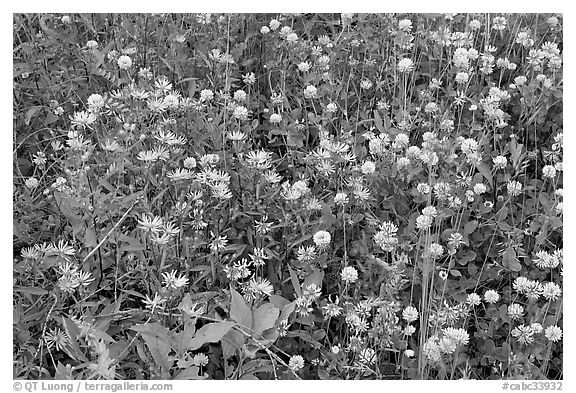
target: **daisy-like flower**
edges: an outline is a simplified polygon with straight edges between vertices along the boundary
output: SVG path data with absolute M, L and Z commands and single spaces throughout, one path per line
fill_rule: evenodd
M 138 228 L 139 228 L 147 232 L 156 232 L 160 231 L 160 229 L 163 223 L 162 219 L 158 216 L 149 216 L 145 214 L 142 214 L 141 218 L 138 222 Z
M 226 235 L 222 236 L 219 236 L 214 238 L 210 245 L 210 248 L 213 253 L 216 253 L 223 250 L 226 246 L 228 242 L 227 237 Z M 212 236 L 214 236 L 213 233 Z
M 146 151 L 142 151 L 138 153 L 137 159 L 144 162 L 149 163 L 153 163 L 157 161 L 159 157 L 157 153 L 158 152 L 156 152 L 152 150 L 148 150 Z
M 494 17 L 492 25 L 492 27 L 494 30 L 501 31 L 505 29 L 507 25 L 508 22 L 506 18 L 501 16 L 496 16 L 498 17 Z
M 272 154 L 263 150 L 257 151 L 250 151 L 246 156 L 246 161 L 248 165 L 256 169 L 261 170 L 269 169 L 271 166 L 271 160 Z
M 322 230 L 320 230 L 315 233 L 313 237 L 313 240 L 317 247 L 321 248 L 319 249 L 324 249 L 328 247 L 331 241 L 331 236 L 329 232 Z
M 403 58 L 398 62 L 397 67 L 398 71 L 404 73 L 412 71 L 414 68 L 414 62 L 409 58 Z
M 499 301 L 500 297 L 500 295 L 494 290 L 487 290 L 484 295 L 484 298 L 487 303 L 492 304 L 493 304 Z
M 561 328 L 557 326 L 553 325 L 547 327 L 544 332 L 547 339 L 552 342 L 556 342 L 560 340 L 562 337 L 563 333 Z
M 57 351 L 61 350 L 69 344 L 69 339 L 66 333 L 61 330 L 57 327 L 50 330 L 49 332 L 45 333 L 44 340 L 48 348 L 54 347 Z
M 346 283 L 353 283 L 357 281 L 358 277 L 358 273 L 356 269 L 355 268 L 351 266 L 347 266 L 342 270 L 341 275 L 341 279 Z
M 454 248 L 458 248 L 463 244 L 464 244 L 463 240 L 463 236 L 460 232 L 455 232 L 450 235 L 448 241 L 448 245 Z
M 306 263 L 313 262 L 316 257 L 316 251 L 315 247 L 312 245 L 310 246 L 300 246 L 296 252 L 298 261 Z
M 409 323 L 411 323 L 417 320 L 418 318 L 418 312 L 416 308 L 412 306 L 408 306 L 403 310 L 402 315 L 403 319 Z
M 303 368 L 305 364 L 304 361 L 303 357 L 300 355 L 294 355 L 290 357 L 290 358 L 288 366 L 293 372 L 297 372 Z
M 76 113 L 75 111 L 74 116 L 70 117 L 72 126 L 79 128 L 85 129 L 86 127 L 90 128 L 91 126 L 97 119 L 94 113 L 86 111 L 81 111 Z
M 143 301 L 147 309 L 153 310 L 158 309 L 163 309 L 163 304 L 166 303 L 167 299 L 162 297 L 158 296 L 158 293 L 155 293 L 154 298 L 151 299 L 147 294 L 146 297 Z
M 259 277 L 257 278 L 252 277 L 249 282 L 249 286 L 252 293 L 259 294 L 269 296 L 273 293 L 273 287 L 268 279 Z
M 329 302 L 324 306 L 322 307 L 324 311 L 324 314 L 326 319 L 330 318 L 334 318 L 340 316 L 342 312 L 342 307 L 341 307 L 337 304 L 338 300 L 337 298 L 335 302 Z
M 188 285 L 189 280 L 183 274 L 177 277 L 177 273 L 174 269 L 169 273 L 166 272 L 162 273 L 163 282 L 164 286 L 165 286 L 171 289 L 178 289 Z
M 167 173 L 167 177 L 173 181 L 175 182 L 180 181 L 191 179 L 193 177 L 193 173 L 188 169 L 184 168 L 177 168 L 174 170 L 172 170 Z

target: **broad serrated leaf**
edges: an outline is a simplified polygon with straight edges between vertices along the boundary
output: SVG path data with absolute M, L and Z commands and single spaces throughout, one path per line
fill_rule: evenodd
M 235 324 L 234 322 L 228 321 L 221 321 L 223 322 L 210 323 L 200 328 L 187 344 L 186 346 L 188 350 L 195 350 L 201 347 L 207 343 L 214 343 L 220 341 L 224 335 L 230 331 Z

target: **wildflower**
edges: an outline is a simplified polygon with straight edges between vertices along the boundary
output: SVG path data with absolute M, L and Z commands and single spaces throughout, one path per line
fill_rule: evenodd
M 304 91 L 304 97 L 307 99 L 312 99 L 316 97 L 317 95 L 317 88 L 312 85 L 307 85 Z
M 397 66 L 398 70 L 398 71 L 403 72 L 403 73 L 412 71 L 414 69 L 414 65 L 413 61 L 409 58 L 404 58 L 399 61 Z
M 293 43 L 297 42 L 298 38 L 297 34 L 293 32 L 291 32 L 287 34 L 285 38 L 287 42 L 292 43 Z
M 99 94 L 94 94 L 90 95 L 87 101 L 88 106 L 90 111 L 92 112 L 96 112 L 102 108 L 105 104 L 105 101 L 103 97 Z
M 212 90 L 208 89 L 202 89 L 200 93 L 200 102 L 204 102 L 211 101 L 214 97 L 214 93 Z
M 233 112 L 233 115 L 236 119 L 241 120 L 247 120 L 248 116 L 248 110 L 246 107 L 239 105 L 240 106 L 236 106 Z
M 330 233 L 326 231 L 320 230 L 315 233 L 313 237 L 313 240 L 316 245 L 317 246 L 321 249 L 327 248 L 331 241 L 331 237 Z
M 562 337 L 563 333 L 561 328 L 557 326 L 553 325 L 546 327 L 545 331 L 545 336 L 548 340 L 552 342 L 556 342 L 560 340 Z
M 484 295 L 484 298 L 487 303 L 492 304 L 493 304 L 499 301 L 500 297 L 500 295 L 494 290 L 487 290 Z
M 75 112 L 73 117 L 70 117 L 72 125 L 72 126 L 77 127 L 84 129 L 87 127 L 90 127 L 96 120 L 96 116 L 91 112 L 81 111 L 79 112 Z
M 273 287 L 268 279 L 259 277 L 257 278 L 252 277 L 249 282 L 249 285 L 252 291 L 255 293 L 264 295 L 269 296 L 273 293 Z
M 469 77 L 468 73 L 464 72 L 458 72 L 455 77 L 455 79 L 456 83 L 460 84 L 464 84 L 468 82 L 469 78 Z
M 93 40 L 89 40 L 88 42 L 87 40 L 86 47 L 89 49 L 94 49 L 98 47 L 98 43 L 97 42 Z
M 335 195 L 334 200 L 335 204 L 342 206 L 345 206 L 349 201 L 349 199 L 346 193 L 340 192 Z
M 329 302 L 323 307 L 325 316 L 325 318 L 333 318 L 337 317 L 341 315 L 342 309 L 337 303 L 333 302 Z
M 149 217 L 148 215 L 142 214 L 141 219 L 142 220 L 138 220 L 139 228 L 145 231 L 155 232 L 159 231 L 162 224 L 162 220 L 161 218 L 157 216 Z
M 31 177 L 32 178 L 28 178 L 25 182 L 25 186 L 29 189 L 33 189 L 37 187 L 39 183 L 38 179 Z
M 430 216 L 425 215 L 421 215 L 417 217 L 416 221 L 416 225 L 418 229 L 423 230 L 429 229 L 433 222 L 433 218 Z
M 159 298 L 158 293 L 155 293 L 154 297 L 152 300 L 147 294 L 144 301 L 142 302 L 145 304 L 146 308 L 153 310 L 152 311 L 158 308 L 158 309 L 162 309 L 164 304 L 167 300 L 166 298 L 160 297 Z
M 414 357 L 415 353 L 412 349 L 406 349 L 404 352 L 404 356 L 409 357 L 407 358 L 411 358 Z
M 164 283 L 165 286 L 172 289 L 178 289 L 187 285 L 188 285 L 189 280 L 184 275 L 180 275 L 179 277 L 176 276 L 177 272 L 173 270 L 169 273 L 162 273 L 162 276 Z
M 282 120 L 282 116 L 279 114 L 275 113 L 271 115 L 269 121 L 274 124 L 279 124 Z
M 293 372 L 297 372 L 303 368 L 304 366 L 304 360 L 302 356 L 298 355 L 294 355 L 290 357 L 289 363 L 289 367 Z
M 404 19 L 399 21 L 398 26 L 399 29 L 405 32 L 410 32 L 412 29 L 412 21 L 408 19 Z
M 366 79 L 367 80 L 362 80 L 360 86 L 362 89 L 366 90 L 370 89 L 373 85 L 371 81 Z
M 543 330 L 542 324 L 535 322 L 530 325 L 530 328 L 535 332 L 533 333 L 538 334 L 542 332 Z
M 383 251 L 392 252 L 398 243 L 398 240 L 396 236 L 398 229 L 396 225 L 391 222 L 385 222 L 380 226 L 380 230 L 375 234 L 374 239 L 375 243 L 379 245 Z
M 535 254 L 534 262 L 537 267 L 541 269 L 545 269 L 554 268 L 558 266 L 559 262 L 558 258 L 554 257 L 556 256 L 550 254 L 545 251 L 540 251 Z
M 416 188 L 418 192 L 425 195 L 429 193 L 431 189 L 429 185 L 425 183 L 419 183 Z
M 358 273 L 356 269 L 355 268 L 351 266 L 347 266 L 342 270 L 341 275 L 341 279 L 346 283 L 353 283 L 357 281 L 358 277 Z
M 415 327 L 411 325 L 407 325 L 403 331 L 403 334 L 409 336 L 410 336 L 415 333 L 416 329 Z
M 508 306 L 508 314 L 511 320 L 519 319 L 523 316 L 524 312 L 524 308 L 520 305 L 515 303 Z
M 475 306 L 480 305 L 481 301 L 481 299 L 479 295 L 475 293 L 468 294 L 466 302 L 469 306 Z
M 241 90 L 237 90 L 234 94 L 234 100 L 241 102 L 245 101 L 247 97 L 247 93 L 245 91 Z
M 430 244 L 427 250 L 428 255 L 432 258 L 435 259 L 439 258 L 443 254 L 444 250 L 442 246 L 440 244 L 436 243 L 431 243 L 433 244 Z
M 321 288 L 320 288 L 315 284 L 310 284 L 303 288 L 303 296 L 309 299 L 310 302 L 317 300 L 321 295 Z
M 542 295 L 548 300 L 551 301 L 555 301 L 561 295 L 562 291 L 560 287 L 556 284 L 551 282 L 549 282 L 543 285 Z
M 55 348 L 58 352 L 69 344 L 69 339 L 66 333 L 61 330 L 57 327 L 49 330 L 49 332 L 45 333 L 44 340 L 48 348 L 56 347 Z
M 492 25 L 492 27 L 494 30 L 501 31 L 505 29 L 507 25 L 508 22 L 505 17 L 499 16 L 495 17 L 494 17 Z
M 547 165 L 542 168 L 543 177 L 552 179 L 553 178 L 556 176 L 556 170 L 554 166 L 550 165 Z
M 256 169 L 262 170 L 270 168 L 271 164 L 271 158 L 272 154 L 263 150 L 258 151 L 253 151 L 249 152 L 246 156 L 246 161 L 248 165 Z
M 120 69 L 126 70 L 130 68 L 132 65 L 132 60 L 129 56 L 125 55 L 121 55 L 117 61 L 117 63 Z
M 418 319 L 418 314 L 419 314 L 416 308 L 412 306 L 408 306 L 403 310 L 402 315 L 403 319 L 407 321 L 408 323 L 412 323 Z
M 533 342 L 533 339 L 534 331 L 530 326 L 522 325 L 521 325 L 516 327 L 511 331 L 511 335 L 515 338 L 522 344 L 529 344 Z
M 507 190 L 508 194 L 512 197 L 520 195 L 522 189 L 522 185 L 520 182 L 516 181 L 509 181 L 507 184 Z
M 192 360 L 192 365 L 199 367 L 202 367 L 208 365 L 209 361 L 208 357 L 203 353 L 195 354 Z

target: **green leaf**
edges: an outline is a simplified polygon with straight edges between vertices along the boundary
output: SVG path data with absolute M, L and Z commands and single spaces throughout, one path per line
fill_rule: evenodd
M 263 331 L 269 329 L 273 327 L 280 313 L 280 311 L 274 304 L 270 303 L 266 303 L 261 306 L 253 312 L 253 320 L 252 329 L 256 334 L 261 335 Z
M 169 375 L 169 371 L 174 361 L 168 357 L 168 355 L 171 349 L 170 342 L 167 329 L 157 323 L 148 323 L 132 326 L 131 329 L 140 332 L 157 366 L 161 368 L 162 379 L 166 379 Z
M 493 185 L 493 181 L 492 174 L 491 170 L 486 163 L 482 163 L 477 166 L 478 171 L 484 176 L 484 177 L 488 182 L 491 188 Z
M 230 317 L 237 322 L 242 325 L 250 329 L 252 325 L 252 313 L 250 307 L 246 303 L 241 295 L 237 291 L 230 287 L 231 300 L 230 301 Z
M 505 268 L 506 268 L 512 271 L 516 272 L 520 271 L 522 267 L 516 256 L 516 253 L 513 247 L 508 247 L 503 254 L 502 258 L 502 262 Z
M 231 328 L 236 324 L 230 321 L 221 321 L 223 322 L 210 323 L 204 326 L 198 330 L 192 339 L 188 342 L 187 347 L 188 350 L 195 350 L 201 347 L 207 343 L 214 343 L 220 341 L 225 334 L 229 332 Z

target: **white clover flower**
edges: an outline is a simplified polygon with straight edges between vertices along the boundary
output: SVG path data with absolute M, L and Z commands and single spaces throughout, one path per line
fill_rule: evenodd
M 437 209 L 433 206 L 427 206 L 422 210 L 422 214 L 429 217 L 434 218 L 437 216 Z
M 234 97 L 233 95 L 235 101 L 241 102 L 245 101 L 247 97 L 247 93 L 245 91 L 241 90 L 237 90 L 236 92 L 235 90 Z
M 524 308 L 520 305 L 515 303 L 508 306 L 508 314 L 511 320 L 519 319 L 523 316 L 524 312 Z
M 416 188 L 418 192 L 424 195 L 426 195 L 431 192 L 431 188 L 428 184 L 424 183 L 419 183 Z
M 554 208 L 557 214 L 563 214 L 563 202 L 558 202 L 555 207 L 556 208 Z
M 281 23 L 276 19 L 272 19 L 269 23 L 269 26 L 272 31 L 276 30 L 280 27 Z
M 337 110 L 338 109 L 336 104 L 334 103 L 329 103 L 326 107 L 326 111 L 330 113 L 335 113 Z
M 102 108 L 105 104 L 104 98 L 99 94 L 94 94 L 90 95 L 87 101 L 88 106 L 90 111 L 95 112 Z
M 511 331 L 511 335 L 517 339 L 521 344 L 529 344 L 533 342 L 533 339 L 534 331 L 530 326 L 522 325 L 521 325 L 516 327 Z
M 404 355 L 409 358 L 412 358 L 415 354 L 415 352 L 411 349 L 407 349 L 404 351 Z
M 470 293 L 472 294 L 468 294 L 466 301 L 467 304 L 471 306 L 475 306 L 480 305 L 481 301 L 481 297 L 478 294 L 474 293 Z
M 297 67 L 298 67 L 299 71 L 304 72 L 308 72 L 310 70 L 311 66 L 308 62 L 303 62 L 299 63 Z
M 360 169 L 363 174 L 371 174 L 375 172 L 376 167 L 373 161 L 365 161 L 362 165 Z
M 405 32 L 410 32 L 412 29 L 412 21 L 409 19 L 404 19 L 399 21 L 398 26 L 399 29 Z
M 89 49 L 94 49 L 98 47 L 98 43 L 97 42 L 93 40 L 89 40 L 86 44 L 86 47 Z
M 209 361 L 208 357 L 204 354 L 202 353 L 200 353 L 193 356 L 192 363 L 193 365 L 199 367 L 203 367 L 207 365 L 208 365 Z
M 507 164 L 507 160 L 505 156 L 499 155 L 493 159 L 494 167 L 497 169 L 503 169 L 505 168 Z
M 487 303 L 492 304 L 493 304 L 499 301 L 500 297 L 500 295 L 494 290 L 487 290 L 484 295 L 484 298 Z
M 500 31 L 504 30 L 506 27 L 508 22 L 506 18 L 501 16 L 498 16 L 493 18 L 492 28 L 495 30 Z
M 436 243 L 431 243 L 433 244 L 430 244 L 427 251 L 429 255 L 431 258 L 436 259 L 443 255 L 444 250 L 443 248 L 440 244 Z
M 417 217 L 416 221 L 416 225 L 418 229 L 423 230 L 429 229 L 433 222 L 433 218 L 430 216 L 425 215 L 421 215 Z
M 366 90 L 370 89 L 373 85 L 373 83 L 369 80 L 366 79 L 361 81 L 360 86 L 362 89 Z
M 247 120 L 248 118 L 248 110 L 246 107 L 239 105 L 234 108 L 233 115 L 236 119 L 241 120 Z
M 416 329 L 414 326 L 410 325 L 407 325 L 403 331 L 403 334 L 409 336 L 410 336 L 415 333 Z
M 61 22 L 65 24 L 69 24 L 71 23 L 71 19 L 70 16 L 66 15 L 64 15 L 63 17 L 62 15 Z
M 25 182 L 25 186 L 29 189 L 33 189 L 37 187 L 39 183 L 38 179 L 31 177 L 32 178 L 28 178 Z
M 538 334 L 542 332 L 543 330 L 542 324 L 535 322 L 531 324 L 530 327 L 534 332 L 536 334 Z
M 270 32 L 270 28 L 267 26 L 262 26 L 260 30 L 261 34 L 268 34 Z
M 319 230 L 321 231 L 318 231 L 314 234 L 313 239 L 314 243 L 320 248 L 325 248 L 330 244 L 331 240 L 331 236 L 329 232 L 323 230 Z
M 349 201 L 349 199 L 346 193 L 340 192 L 335 195 L 334 200 L 335 204 L 342 206 L 345 206 Z
M 545 330 L 545 336 L 549 341 L 554 342 L 555 342 L 559 341 L 562 337 L 563 333 L 561 328 L 557 326 L 553 325 L 554 326 L 548 326 Z
M 290 357 L 289 363 L 289 367 L 293 372 L 297 372 L 303 368 L 305 363 L 303 357 L 300 355 L 294 355 Z
M 352 283 L 356 282 L 358 278 L 358 274 L 357 270 L 353 267 L 352 266 L 348 266 L 344 268 L 343 269 L 341 273 L 341 279 L 346 283 Z
M 455 77 L 455 81 L 459 84 L 464 84 L 468 82 L 469 81 L 469 77 L 468 73 L 464 72 L 458 72 Z
M 287 34 L 285 38 L 287 42 L 292 43 L 293 43 L 297 42 L 298 38 L 297 34 L 293 32 L 289 32 L 291 33 Z
M 126 70 L 130 68 L 132 65 L 132 60 L 129 56 L 125 55 L 123 55 L 118 58 L 117 63 L 120 69 Z
M 554 166 L 550 165 L 545 165 L 542 170 L 543 174 L 543 177 L 548 178 L 554 178 L 556 175 L 556 170 Z
M 200 102 L 204 102 L 212 100 L 214 97 L 214 92 L 210 89 L 202 89 L 200 93 Z
M 279 124 L 282 120 L 282 116 L 279 114 L 275 113 L 271 115 L 269 121 L 274 124 Z
M 553 16 L 547 18 L 547 22 L 551 27 L 555 27 L 558 26 L 559 22 L 559 19 L 557 17 Z
M 469 22 L 469 26 L 471 30 L 477 30 L 481 28 L 481 22 L 479 20 L 475 19 Z
M 403 311 L 402 314 L 402 318 L 409 323 L 411 323 L 417 320 L 419 315 L 418 311 L 415 307 L 411 306 L 407 306 Z
M 551 301 L 555 301 L 561 295 L 562 291 L 560 287 L 556 284 L 551 282 L 549 282 L 543 285 L 542 297 L 543 295 L 547 300 Z
M 414 65 L 413 61 L 409 58 L 402 58 L 398 63 L 397 68 L 399 72 L 409 72 L 413 70 L 414 69 Z
M 312 85 L 307 85 L 304 91 L 304 97 L 307 99 L 312 99 L 316 97 L 317 95 L 317 88 Z
M 487 186 L 482 183 L 478 183 L 474 185 L 473 190 L 475 194 L 480 195 L 486 192 L 487 190 Z
M 196 167 L 197 165 L 196 160 L 192 157 L 187 157 L 184 161 L 183 163 L 184 167 L 188 169 L 192 169 Z
M 507 184 L 507 191 L 509 195 L 513 197 L 516 196 L 520 195 L 522 189 L 522 185 L 520 182 L 516 181 L 509 181 Z

